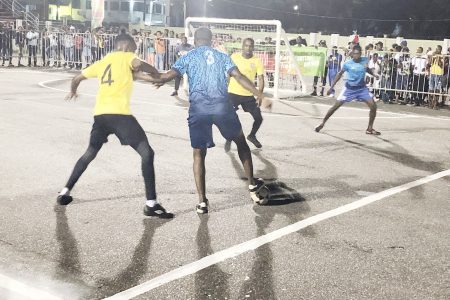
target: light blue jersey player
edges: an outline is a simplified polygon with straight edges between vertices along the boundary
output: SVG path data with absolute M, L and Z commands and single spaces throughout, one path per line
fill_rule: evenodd
M 239 156 L 243 165 L 248 180 L 250 195 L 254 202 L 260 204 L 265 204 L 267 200 L 260 197 L 260 191 L 264 186 L 264 181 L 253 178 L 253 168 L 251 152 L 242 130 L 241 124 L 235 110 L 228 98 L 228 76 L 235 78 L 243 87 L 253 93 L 259 106 L 263 99 L 262 94 L 249 79 L 243 76 L 227 54 L 218 51 L 211 47 L 212 33 L 208 28 L 200 28 L 195 31 L 194 40 L 196 48 L 177 60 L 170 70 L 166 73 L 160 73 L 158 77 L 153 74 L 151 80 L 156 84 L 161 84 L 171 80 L 181 75 L 187 74 L 189 82 L 189 98 L 190 104 L 188 121 L 191 144 L 193 151 L 194 161 L 193 168 L 200 203 L 196 207 L 197 213 L 203 214 L 208 212 L 208 201 L 205 190 L 205 160 L 207 149 L 215 146 L 212 134 L 212 124 L 217 127 L 225 139 L 234 141 L 237 145 Z
M 334 105 L 328 111 L 321 124 L 316 127 L 314 131 L 318 132 L 323 128 L 326 122 L 334 113 L 340 107 L 345 103 L 355 100 L 365 102 L 370 109 L 369 118 L 369 123 L 365 134 L 380 135 L 381 133 L 372 128 L 376 116 L 377 106 L 373 99 L 373 96 L 369 91 L 365 83 L 365 76 L 366 72 L 378 78 L 368 67 L 368 59 L 365 57 L 361 57 L 361 48 L 359 45 L 355 45 L 352 52 L 352 60 L 346 62 L 338 73 L 327 94 L 330 95 L 334 89 L 334 87 L 343 75 L 345 72 L 347 75 L 347 80 Z

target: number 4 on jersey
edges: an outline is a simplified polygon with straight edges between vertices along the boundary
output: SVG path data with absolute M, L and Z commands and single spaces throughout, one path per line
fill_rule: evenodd
M 112 76 L 111 65 L 110 63 L 106 68 L 102 76 L 101 80 L 101 84 L 108 84 L 110 87 L 112 83 L 114 83 L 113 79 L 112 81 Z M 106 75 L 108 76 L 108 80 L 106 82 L 105 79 Z

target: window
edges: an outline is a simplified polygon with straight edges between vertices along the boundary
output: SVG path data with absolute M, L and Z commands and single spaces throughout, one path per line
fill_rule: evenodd
M 92 9 L 91 2 L 92 1 L 86 1 L 86 9 Z
M 121 11 L 129 11 L 130 9 L 130 3 L 128 2 L 121 2 Z
M 133 11 L 140 11 L 140 12 L 144 11 L 144 3 L 139 2 L 135 2 L 133 7 Z
M 155 3 L 154 1 L 153 6 L 153 8 L 151 13 L 154 14 L 162 14 L 162 5 L 159 3 Z
M 110 2 L 110 10 L 113 11 L 119 11 L 119 2 Z
M 80 9 L 81 8 L 80 1 L 81 0 L 72 0 L 72 8 L 76 9 Z

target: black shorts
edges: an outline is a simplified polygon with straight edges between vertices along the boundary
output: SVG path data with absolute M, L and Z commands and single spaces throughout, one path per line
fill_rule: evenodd
M 91 132 L 90 141 L 90 145 L 100 147 L 108 141 L 108 136 L 111 134 L 115 134 L 123 145 L 137 146 L 139 144 L 144 141 L 148 142 L 147 137 L 143 129 L 133 115 L 105 114 L 94 116 L 94 123 Z
M 236 110 L 238 110 L 239 105 L 241 105 L 244 111 L 247 112 L 252 112 L 256 109 L 258 108 L 256 101 L 256 99 L 252 96 L 245 96 L 229 93 L 229 99 Z

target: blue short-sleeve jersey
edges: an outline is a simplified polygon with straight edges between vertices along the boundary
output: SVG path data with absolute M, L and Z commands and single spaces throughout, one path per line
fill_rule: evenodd
M 346 86 L 350 88 L 355 88 L 364 87 L 365 85 L 365 78 L 366 68 L 368 63 L 368 59 L 365 57 L 361 57 L 360 61 L 358 62 L 353 61 L 355 60 L 350 60 L 344 63 L 343 67 L 343 71 L 347 72 L 346 77 L 347 79 Z
M 204 115 L 225 114 L 233 109 L 228 99 L 228 75 L 236 66 L 228 55 L 212 48 L 207 46 L 201 46 L 191 51 L 177 60 L 171 68 L 181 75 L 187 74 L 189 82 L 189 97 L 190 105 L 189 112 L 191 116 L 197 114 Z

